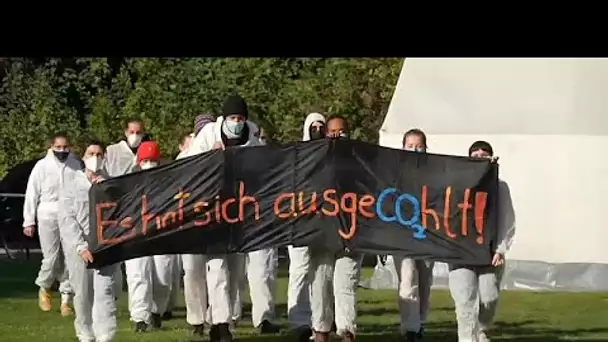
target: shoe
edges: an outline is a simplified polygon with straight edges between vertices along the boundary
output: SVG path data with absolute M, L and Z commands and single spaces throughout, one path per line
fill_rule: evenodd
M 279 332 L 280 328 L 267 320 L 263 320 L 259 327 L 260 333 L 263 334 L 275 334 Z
M 39 306 L 42 311 L 47 312 L 51 310 L 52 308 L 52 300 L 50 291 L 42 288 L 40 288 L 38 293 L 39 299 Z
M 160 329 L 162 325 L 162 319 L 161 315 L 156 313 L 152 313 L 150 318 L 151 322 L 151 327 L 155 329 Z
M 218 328 L 217 327 L 218 335 L 219 339 L 218 342 L 232 342 L 233 338 L 232 334 L 230 330 L 229 324 L 225 323 L 221 324 L 217 324 Z
M 405 335 L 405 342 L 419 342 L 420 340 L 418 337 L 418 332 L 411 331 L 407 331 Z
M 135 328 L 135 332 L 146 332 L 147 330 L 147 323 L 142 321 L 138 321 L 140 322 L 136 322 Z
M 60 311 L 62 316 L 65 317 L 72 316 L 74 313 L 73 309 L 71 307 L 68 303 L 62 303 L 60 307 Z
M 306 326 L 302 326 L 304 327 L 300 327 L 293 330 L 293 335 L 297 336 L 296 337 L 296 341 L 301 342 L 307 342 L 311 340 L 313 333 L 312 329 Z
M 356 342 L 356 339 L 354 334 L 349 331 L 346 331 L 343 335 L 342 341 L 345 342 Z
M 328 342 L 329 340 L 329 332 L 320 332 L 314 331 L 314 341 L 317 342 Z
M 477 335 L 477 341 L 480 342 L 491 342 L 491 340 L 489 339 L 484 331 L 479 331 Z
M 219 334 L 218 325 L 212 325 L 209 331 L 209 341 L 212 342 L 218 342 L 219 340 Z
M 171 311 L 169 311 L 165 312 L 162 316 L 162 319 L 165 320 L 170 320 L 174 317 L 173 316 Z
M 201 325 L 193 325 L 192 328 L 193 328 L 191 331 L 191 341 L 204 341 L 204 324 L 199 324 Z

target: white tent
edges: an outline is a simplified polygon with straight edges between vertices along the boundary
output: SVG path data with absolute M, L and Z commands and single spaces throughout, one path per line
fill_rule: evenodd
M 466 156 L 470 144 L 477 140 L 486 140 L 492 144 L 496 155 L 500 157 L 500 177 L 509 184 L 515 209 L 517 226 L 514 244 L 510 252 L 503 287 L 539 290 L 555 289 L 579 291 L 590 290 L 608 290 L 608 221 L 602 215 L 608 211 L 608 162 L 605 157 L 608 146 L 608 59 L 407 59 L 403 66 L 390 107 L 380 132 L 380 145 L 400 149 L 404 132 L 411 128 L 420 128 L 428 134 L 429 152 Z M 395 287 L 395 279 L 389 279 L 385 269 L 378 267 L 369 287 Z M 435 269 L 435 284 L 446 286 L 447 266 L 442 264 Z

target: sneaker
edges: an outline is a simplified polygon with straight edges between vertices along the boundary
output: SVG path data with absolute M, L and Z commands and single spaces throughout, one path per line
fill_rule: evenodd
M 71 316 L 75 313 L 74 312 L 71 306 L 67 303 L 62 303 L 60 307 L 60 311 L 62 316 L 65 317 Z
M 356 342 L 356 340 L 355 336 L 352 332 L 348 331 L 347 331 L 343 334 L 342 339 L 342 341 L 345 342 Z
M 47 312 L 51 310 L 52 308 L 52 300 L 50 291 L 46 289 L 40 288 L 38 293 L 39 297 L 39 306 L 42 311 Z
M 142 321 L 138 321 L 140 322 L 136 322 L 135 328 L 135 332 L 146 332 L 147 330 L 147 323 Z
M 151 323 L 151 327 L 155 329 L 160 329 L 162 325 L 162 319 L 161 315 L 156 313 L 152 313 L 150 317 Z
M 174 317 L 173 316 L 171 311 L 169 311 L 165 312 L 162 316 L 162 319 L 165 320 L 170 320 Z
M 279 332 L 280 328 L 267 320 L 263 320 L 259 327 L 260 333 L 263 334 L 275 334 Z
M 218 342 L 231 342 L 233 341 L 233 337 L 229 327 L 229 324 L 225 323 L 221 324 L 217 324 L 218 337 Z
M 199 324 L 201 325 L 194 325 L 192 326 L 191 335 L 191 341 L 204 341 L 204 324 Z
M 490 342 L 491 340 L 489 339 L 484 331 L 479 331 L 477 335 L 477 341 L 480 342 Z
M 218 325 L 212 325 L 209 331 L 209 341 L 212 342 L 218 342 L 219 340 L 219 334 Z

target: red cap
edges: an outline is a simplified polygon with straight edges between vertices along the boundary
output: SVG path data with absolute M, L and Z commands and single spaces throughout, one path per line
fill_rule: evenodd
M 154 141 L 146 141 L 141 143 L 137 151 L 137 161 L 138 165 L 142 160 L 147 160 L 160 161 L 161 155 L 160 157 L 160 152 L 158 144 Z

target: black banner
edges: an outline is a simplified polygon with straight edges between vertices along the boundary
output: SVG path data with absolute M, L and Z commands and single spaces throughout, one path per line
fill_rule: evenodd
M 199 253 L 212 254 L 247 252 L 272 247 L 294 245 L 338 251 L 345 248 L 376 254 L 403 254 L 411 257 L 475 265 L 488 264 L 496 230 L 497 166 L 485 160 L 402 151 L 350 140 L 321 140 L 310 142 L 300 142 L 282 146 L 263 146 L 218 150 L 174 162 L 165 166 L 112 179 L 93 186 L 90 192 L 91 211 L 89 244 L 94 257 L 93 267 L 98 267 L 145 255 Z

